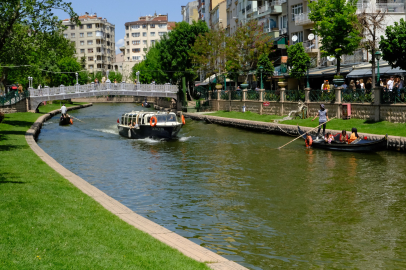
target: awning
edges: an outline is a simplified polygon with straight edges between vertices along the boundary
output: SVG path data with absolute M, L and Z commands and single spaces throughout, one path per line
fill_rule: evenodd
M 335 66 L 331 66 L 327 67 L 320 67 L 314 68 L 309 70 L 309 77 L 315 78 L 320 77 L 332 76 L 336 75 L 337 71 L 337 67 Z M 343 66 L 345 67 L 340 67 L 340 74 L 348 74 L 352 69 L 352 67 L 348 67 Z
M 406 75 L 406 71 L 399 68 L 400 67 L 394 68 L 389 67 L 391 66 L 383 66 L 385 67 L 380 67 L 380 68 L 379 72 L 382 77 L 382 75 L 391 76 L 397 76 L 395 75 L 401 76 Z M 355 69 L 348 74 L 346 78 L 361 78 L 368 77 L 372 76 L 372 69 L 370 68 L 363 68 L 361 69 Z M 375 74 L 379 73 L 378 72 L 377 67 L 375 70 Z

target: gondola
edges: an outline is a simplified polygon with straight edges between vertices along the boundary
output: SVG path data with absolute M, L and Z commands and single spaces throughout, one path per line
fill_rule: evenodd
M 146 108 L 150 108 L 152 106 L 146 101 L 145 100 L 142 104 L 142 106 Z
M 117 119 L 118 125 L 117 125 L 120 135 L 127 138 L 134 139 L 154 138 L 159 139 L 172 139 L 176 137 L 182 127 L 185 123 L 184 116 L 181 117 L 181 122 L 179 122 L 177 117 L 175 113 L 171 112 L 153 112 L 135 111 L 131 111 L 133 112 L 122 114 L 121 119 Z
M 73 124 L 73 119 L 69 116 L 67 115 L 65 118 L 61 115 L 59 122 L 59 124 L 60 126 L 65 125 Z
M 386 133 L 385 137 L 379 140 L 374 140 L 362 139 L 355 141 L 351 144 L 343 143 L 339 142 L 340 134 L 337 134 L 334 139 L 330 144 L 324 141 L 324 139 L 320 139 L 316 140 L 316 136 L 311 136 L 313 140 L 312 147 L 317 148 L 328 150 L 340 151 L 355 152 L 374 152 L 386 149 L 388 144 L 388 136 Z M 302 131 L 298 125 L 298 131 L 301 136 L 305 141 L 306 138 L 306 132 Z

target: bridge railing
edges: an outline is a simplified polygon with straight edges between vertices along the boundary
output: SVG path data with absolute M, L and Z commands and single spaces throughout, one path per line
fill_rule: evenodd
M 178 86 L 174 85 L 164 84 L 166 85 L 150 84 L 143 84 L 121 83 L 116 84 L 112 83 L 96 84 L 92 83 L 90 84 L 82 85 L 66 86 L 62 85 L 58 87 L 54 87 L 50 88 L 46 86 L 40 89 L 29 88 L 31 98 L 32 97 L 47 96 L 51 96 L 67 94 L 82 93 L 101 91 L 142 91 L 155 92 L 178 93 Z

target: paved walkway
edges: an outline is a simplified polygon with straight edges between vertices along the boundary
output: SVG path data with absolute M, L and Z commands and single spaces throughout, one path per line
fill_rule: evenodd
M 90 184 L 65 168 L 56 161 L 38 146 L 34 138 L 40 130 L 42 123 L 59 113 L 58 109 L 48 114 L 41 116 L 37 120 L 27 132 L 25 136 L 27 142 L 35 153 L 45 162 L 83 192 L 91 197 L 112 213 L 116 215 L 129 224 L 140 230 L 149 234 L 164 243 L 178 250 L 187 256 L 200 262 L 205 262 L 211 269 L 220 270 L 242 270 L 246 268 L 215 253 L 147 219 L 137 214 L 127 207 Z M 67 108 L 70 110 L 86 107 L 92 105 L 83 105 Z

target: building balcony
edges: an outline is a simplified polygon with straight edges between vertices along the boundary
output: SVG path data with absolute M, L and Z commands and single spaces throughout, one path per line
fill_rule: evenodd
M 279 37 L 279 29 L 277 28 L 273 28 L 265 27 L 264 29 L 264 33 L 269 35 L 271 38 L 275 39 Z
M 359 14 L 363 12 L 370 13 L 382 12 L 383 13 L 405 13 L 405 8 L 404 3 L 378 3 L 374 4 L 366 3 L 358 3 L 357 5 L 357 9 L 356 13 Z
M 303 45 L 305 49 L 306 53 L 318 53 L 319 51 L 319 45 L 318 38 L 316 35 L 315 39 L 311 40 L 304 41 L 303 44 Z
M 294 18 L 295 18 L 295 25 L 299 26 L 300 25 L 304 25 L 313 24 L 314 22 L 310 20 L 308 11 L 307 13 L 296 14 Z

